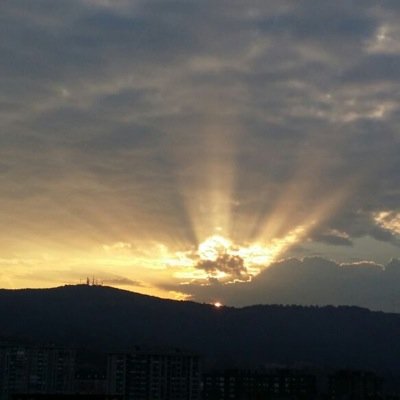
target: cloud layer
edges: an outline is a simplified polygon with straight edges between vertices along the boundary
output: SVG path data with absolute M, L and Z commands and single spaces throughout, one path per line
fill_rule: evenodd
M 83 254 L 106 243 L 132 243 L 132 253 L 155 242 L 174 251 L 187 251 L 217 232 L 239 243 L 270 242 L 303 225 L 308 228 L 297 245 L 314 254 L 340 247 L 350 254 L 355 241 L 368 237 L 381 256 L 383 243 L 392 245 L 386 258 L 399 257 L 400 173 L 399 95 L 400 61 L 400 4 L 392 0 L 353 2 L 342 0 L 330 4 L 299 0 L 238 1 L 208 0 L 59 0 L 56 7 L 53 0 L 17 0 L 0 4 L 0 25 L 4 33 L 0 42 L 0 224 L 0 258 L 21 260 L 20 268 L 28 268 L 25 261 L 55 252 L 57 261 L 72 252 Z M 240 279 L 248 275 L 240 260 L 218 260 L 218 270 L 234 268 Z M 135 272 L 144 266 L 133 264 L 130 271 L 117 269 L 114 273 L 135 281 Z M 216 266 L 205 264 L 198 267 L 211 272 Z M 148 279 L 155 282 L 154 272 L 149 272 Z M 11 278 L 13 269 L 9 264 L 7 274 Z M 144 281 L 145 273 L 140 271 L 140 281 Z

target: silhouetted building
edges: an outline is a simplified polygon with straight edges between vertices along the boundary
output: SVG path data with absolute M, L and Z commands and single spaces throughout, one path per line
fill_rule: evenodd
M 203 378 L 203 399 L 208 400 L 230 400 L 235 399 L 239 400 L 278 399 L 292 399 L 311 400 L 315 398 L 316 392 L 316 379 L 314 375 L 299 370 L 281 369 L 274 369 L 270 370 L 227 370 L 220 372 L 214 372 L 205 374 Z
M 74 393 L 92 395 L 103 394 L 107 394 L 107 387 L 106 374 L 92 369 L 81 369 L 76 372 L 75 377 Z
M 108 360 L 108 370 L 107 374 L 109 386 L 109 393 L 123 395 L 124 399 L 147 400 L 198 400 L 200 397 L 200 384 L 201 376 L 199 356 L 194 354 L 178 350 L 158 350 L 144 349 L 137 347 L 134 351 L 127 353 L 110 354 Z
M 329 377 L 329 400 L 368 400 L 383 399 L 383 379 L 372 372 L 348 370 L 342 370 L 335 373 Z
M 8 400 L 12 394 L 31 394 L 35 393 L 40 394 L 51 394 L 72 393 L 74 387 L 75 351 L 48 346 L 46 347 L 34 346 L 2 345 L 0 348 L 0 400 Z

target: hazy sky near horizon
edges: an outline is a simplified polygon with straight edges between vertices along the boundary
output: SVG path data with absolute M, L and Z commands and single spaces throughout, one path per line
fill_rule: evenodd
M 12 288 L 57 286 L 94 276 L 106 284 L 166 297 L 225 302 L 238 305 L 273 301 L 310 304 L 349 303 L 400 312 L 400 296 L 394 288 L 400 284 L 400 264 L 395 259 L 400 257 L 400 3 L 396 1 L 245 0 L 4 0 L 0 4 L 0 287 Z M 327 293 L 331 281 L 335 290 Z

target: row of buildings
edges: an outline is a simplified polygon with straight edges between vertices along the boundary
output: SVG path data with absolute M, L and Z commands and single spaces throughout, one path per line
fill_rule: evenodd
M 371 372 L 343 370 L 324 373 L 301 369 L 273 368 L 254 370 L 244 370 L 236 369 L 202 372 L 200 357 L 193 353 L 176 349 L 154 349 L 135 347 L 132 351 L 108 354 L 106 368 L 90 368 L 82 366 L 76 350 L 58 348 L 53 346 L 31 346 L 1 345 L 0 350 L 0 400 L 70 399 L 105 400 L 233 400 L 286 399 L 307 400 L 320 399 L 339 400 L 352 399 L 357 400 L 370 399 L 400 399 L 392 393 L 385 393 L 383 379 Z
M 29 346 L 1 345 L 0 350 L 0 400 L 42 398 L 68 396 L 92 398 L 152 400 L 199 400 L 201 395 L 201 380 L 200 357 L 195 354 L 177 349 L 146 349 L 137 347 L 128 353 L 115 353 L 107 355 L 107 369 L 82 367 L 79 362 L 77 351 L 70 349 L 65 349 L 52 346 Z

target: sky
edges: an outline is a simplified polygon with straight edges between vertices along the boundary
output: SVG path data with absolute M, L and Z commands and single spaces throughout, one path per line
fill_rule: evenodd
M 400 313 L 400 33 L 400 5 L 398 1 L 246 0 L 3 0 L 0 9 L 0 288 L 50 287 L 85 282 L 87 277 L 103 284 L 162 297 L 241 306 L 263 303 L 318 305 L 347 304 Z

